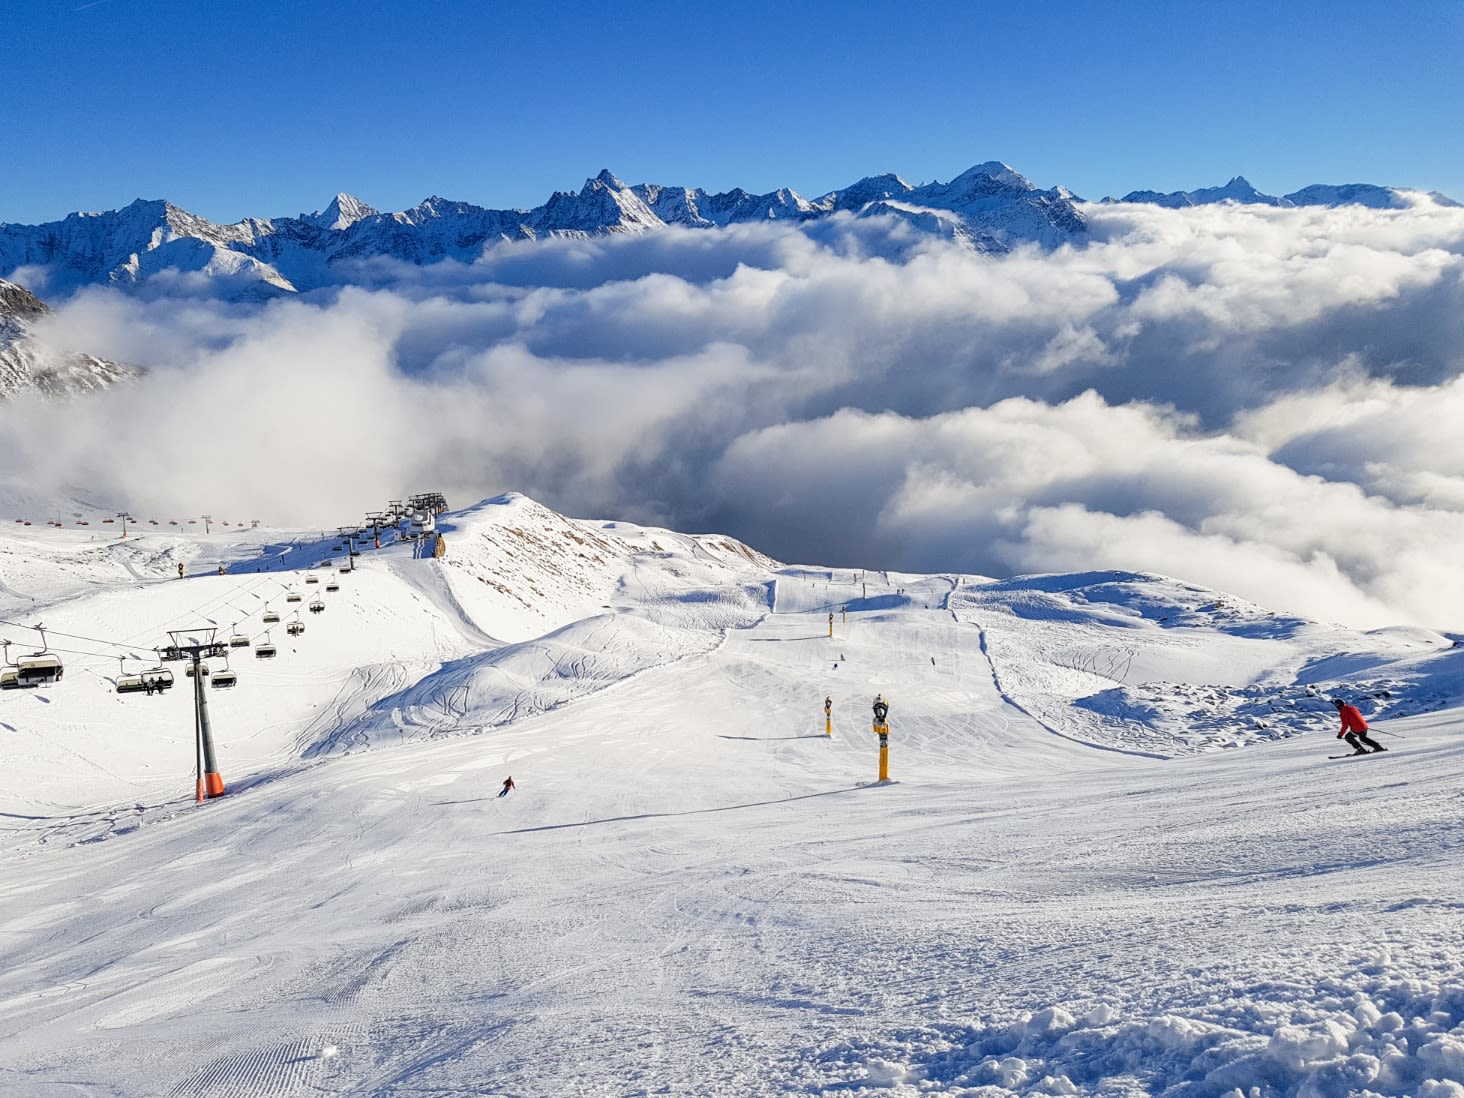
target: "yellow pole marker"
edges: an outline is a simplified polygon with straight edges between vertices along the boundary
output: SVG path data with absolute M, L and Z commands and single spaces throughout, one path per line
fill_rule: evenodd
M 841 622 L 846 623 L 847 621 L 847 606 L 841 607 Z
M 828 617 L 829 637 L 832 638 L 834 634 L 834 615 L 832 611 L 830 611 Z
M 832 697 L 826 697 L 824 705 L 826 717 L 826 736 L 831 736 L 831 719 Z
M 877 695 L 873 703 L 873 730 L 879 738 L 879 782 L 889 781 L 888 768 L 888 741 L 889 731 L 887 720 L 889 704 L 881 695 Z

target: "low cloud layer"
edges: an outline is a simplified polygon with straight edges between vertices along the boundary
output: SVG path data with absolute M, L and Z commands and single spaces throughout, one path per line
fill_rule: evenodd
M 1152 570 L 1206 583 L 1283 610 L 1365 626 L 1411 622 L 1464 631 L 1464 587 L 1453 562 L 1464 528 L 1464 316 L 1464 212 L 1423 204 L 1410 210 L 1094 207 L 1087 247 L 984 258 L 889 222 L 838 217 L 808 233 L 779 225 L 497 246 L 478 262 L 418 268 L 378 261 L 351 272 L 359 286 L 259 307 L 86 291 L 59 307 L 47 330 L 54 343 L 154 367 L 148 380 L 58 408 L 25 401 L 0 408 L 0 460 L 16 480 L 42 491 L 74 489 L 149 512 L 233 514 L 283 524 L 336 525 L 405 492 L 442 489 L 456 505 L 515 488 L 565 512 L 729 532 L 784 560 L 996 575 L 1096 567 Z

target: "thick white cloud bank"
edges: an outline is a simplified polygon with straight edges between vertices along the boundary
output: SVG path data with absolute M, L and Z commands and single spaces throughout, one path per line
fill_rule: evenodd
M 784 560 L 995 575 L 1102 567 L 1152 570 L 1229 590 L 1275 608 L 1360 626 L 1405 623 L 1464 629 L 1464 585 L 1457 560 L 1464 520 L 1464 211 L 1423 203 L 1407 210 L 1090 206 L 1090 241 L 1080 247 L 988 257 L 918 237 L 895 222 L 839 218 L 807 230 L 774 226 L 495 246 L 477 262 L 416 268 L 379 261 L 349 273 L 357 286 L 257 307 L 89 290 L 59 307 L 48 334 L 63 345 L 154 367 L 146 381 L 60 407 L 21 401 L 0 409 L 0 458 L 15 480 L 41 491 L 75 490 L 149 512 L 231 514 L 285 524 L 337 524 L 404 492 L 442 489 L 455 504 L 514 488 L 566 512 L 729 532 Z

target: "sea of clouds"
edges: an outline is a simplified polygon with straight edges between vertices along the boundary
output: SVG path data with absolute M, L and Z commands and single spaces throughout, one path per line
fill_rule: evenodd
M 194 282 L 137 296 L 93 287 L 59 304 L 45 331 L 52 343 L 150 367 L 146 380 L 60 406 L 25 400 L 0 408 L 0 458 L 13 480 L 153 512 L 253 516 L 275 524 L 337 525 L 408 491 L 443 490 L 455 506 L 514 489 L 567 513 L 730 533 L 785 561 L 988 575 L 1101 568 L 1150 570 L 1221 588 L 1277 609 L 1365 627 L 1408 622 L 1464 631 L 1464 211 L 1421 201 L 1411 209 L 1089 206 L 1090 236 L 1082 246 L 985 256 L 886 219 L 839 216 L 809 228 L 775 225 L 493 245 L 477 262 L 415 266 L 378 260 L 339 272 L 349 284 L 263 305 L 212 301 Z

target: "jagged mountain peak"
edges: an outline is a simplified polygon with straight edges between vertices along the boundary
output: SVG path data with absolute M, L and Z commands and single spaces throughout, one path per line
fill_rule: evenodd
M 338 231 L 345 229 L 356 222 L 368 217 L 376 216 L 379 211 L 355 197 L 344 192 L 340 192 L 328 203 L 324 209 L 313 214 L 302 215 L 301 220 L 310 222 L 326 229 Z
M 630 189 L 623 181 L 607 168 L 600 171 L 593 179 L 587 180 L 581 191 L 581 195 L 590 193 L 595 189 L 597 184 L 602 187 L 617 191 L 621 191 Z

